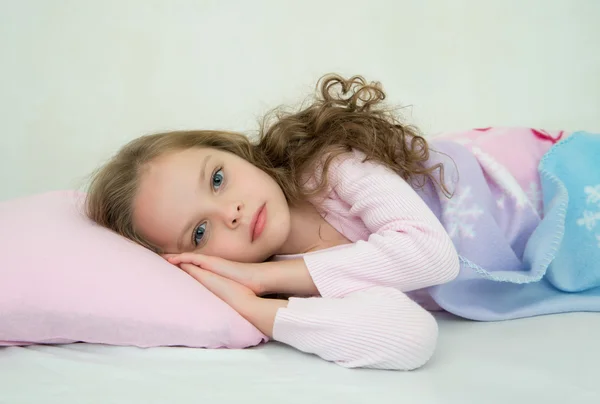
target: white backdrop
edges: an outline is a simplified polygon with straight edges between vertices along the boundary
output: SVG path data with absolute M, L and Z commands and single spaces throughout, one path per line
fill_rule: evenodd
M 550 129 L 583 129 L 600 131 L 600 0 L 431 0 L 295 1 L 273 0 L 232 1 L 168 0 L 0 0 L 0 200 L 56 189 L 81 187 L 89 173 L 125 142 L 144 133 L 183 128 L 223 128 L 247 132 L 256 129 L 256 121 L 266 110 L 283 103 L 298 103 L 311 92 L 317 79 L 324 73 L 361 74 L 368 79 L 382 81 L 392 104 L 409 106 L 403 113 L 426 132 L 496 125 L 525 125 Z

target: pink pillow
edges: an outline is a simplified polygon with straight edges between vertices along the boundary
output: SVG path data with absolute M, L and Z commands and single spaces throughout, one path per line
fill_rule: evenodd
M 0 345 L 25 345 L 39 343 L 60 343 L 83 342 L 144 347 L 159 346 L 183 346 L 213 348 L 242 348 L 255 345 L 266 340 L 265 336 L 227 305 L 186 274 L 151 252 L 93 223 L 84 215 L 83 206 L 85 194 L 72 191 L 60 191 L 27 197 L 0 203 Z

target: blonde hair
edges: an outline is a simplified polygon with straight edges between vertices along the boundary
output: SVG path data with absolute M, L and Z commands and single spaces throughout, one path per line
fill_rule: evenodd
M 240 133 L 204 130 L 167 132 L 143 136 L 128 143 L 102 167 L 95 173 L 90 184 L 86 202 L 87 214 L 95 222 L 158 253 L 160 248 L 153 245 L 136 231 L 133 224 L 133 201 L 136 196 L 140 175 L 150 161 L 165 153 L 197 147 L 217 149 L 235 154 L 266 172 L 278 183 L 290 205 L 299 203 L 322 191 L 327 185 L 327 171 L 333 159 L 354 149 L 363 152 L 368 160 L 378 161 L 418 186 L 423 185 L 429 177 L 448 193 L 443 183 L 443 166 L 439 164 L 429 167 L 424 164 L 429 158 L 428 144 L 415 128 L 401 123 L 392 112 L 381 105 L 385 95 L 379 83 L 367 83 L 360 75 L 345 79 L 337 75 L 327 75 L 319 80 L 317 94 L 308 107 L 302 108 L 297 112 L 286 112 L 279 108 L 265 118 L 255 141 Z M 323 160 L 321 182 L 307 190 L 301 175 Z M 439 181 L 432 174 L 439 169 Z

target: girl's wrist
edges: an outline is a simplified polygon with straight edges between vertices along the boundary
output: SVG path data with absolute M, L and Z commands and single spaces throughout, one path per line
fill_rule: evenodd
M 260 296 L 282 293 L 278 290 L 278 286 L 281 282 L 281 274 L 277 265 L 273 265 L 272 266 L 273 262 L 265 262 L 257 265 L 261 266 L 257 272 L 259 277 L 259 283 L 261 286 Z
M 305 296 L 318 295 L 318 291 L 302 258 L 290 260 L 265 262 L 261 264 L 260 277 L 260 282 L 262 286 L 262 294 L 281 294 L 298 296 L 299 295 Z
M 256 298 L 250 299 L 246 305 L 239 311 L 242 316 L 264 334 L 270 338 L 272 338 L 275 319 L 279 309 L 287 307 L 288 302 L 286 300 L 276 299 L 268 299 L 257 297 Z

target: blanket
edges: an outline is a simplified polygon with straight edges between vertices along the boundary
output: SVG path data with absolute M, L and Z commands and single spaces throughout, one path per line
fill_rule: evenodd
M 523 128 L 484 128 L 462 133 L 445 134 L 431 141 L 432 153 L 430 164 L 444 163 L 444 182 L 452 192 L 451 198 L 443 194 L 440 187 L 430 182 L 418 192 L 436 214 L 450 235 L 460 256 L 461 268 L 459 276 L 451 282 L 430 288 L 429 293 L 440 307 L 461 317 L 483 321 L 505 320 L 547 314 L 575 311 L 600 311 L 600 157 L 600 135 L 586 132 L 566 133 Z

